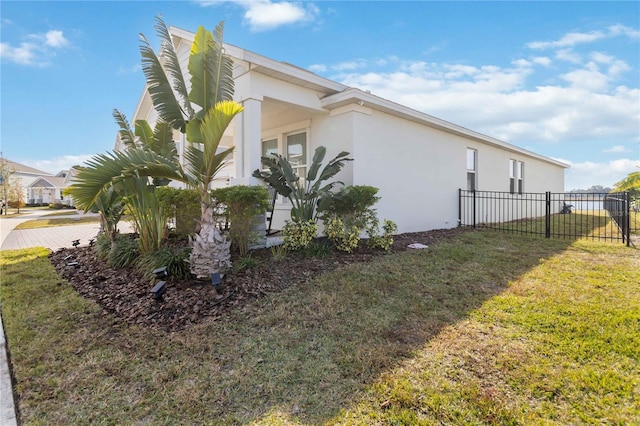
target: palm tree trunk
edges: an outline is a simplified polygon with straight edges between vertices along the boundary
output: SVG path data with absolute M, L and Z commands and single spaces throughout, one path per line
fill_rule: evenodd
M 200 232 L 191 239 L 192 250 L 189 261 L 191 266 L 191 272 L 199 278 L 209 278 L 212 273 L 218 272 L 223 273 L 231 267 L 230 252 L 231 241 L 227 239 L 217 227 L 214 218 L 215 203 L 202 203 L 201 208 L 202 214 L 200 223 L 201 227 Z

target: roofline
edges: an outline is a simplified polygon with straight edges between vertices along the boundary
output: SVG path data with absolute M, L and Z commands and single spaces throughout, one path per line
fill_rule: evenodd
M 310 71 L 288 63 L 279 61 L 260 55 L 256 53 L 227 43 L 223 43 L 225 51 L 231 57 L 247 62 L 251 64 L 251 69 L 260 72 L 262 68 L 283 76 L 289 79 L 293 78 L 314 86 L 322 91 L 331 92 L 342 92 L 350 87 L 320 76 Z M 170 34 L 192 42 L 196 34 L 180 28 L 169 26 L 169 32 Z
M 322 107 L 331 110 L 349 104 L 359 104 L 397 117 L 406 119 L 433 128 L 474 140 L 489 145 L 497 147 L 556 165 L 565 168 L 570 168 L 568 164 L 562 162 L 533 152 L 483 134 L 463 127 L 391 101 L 361 90 L 356 88 L 349 88 L 342 92 L 324 97 L 321 101 Z

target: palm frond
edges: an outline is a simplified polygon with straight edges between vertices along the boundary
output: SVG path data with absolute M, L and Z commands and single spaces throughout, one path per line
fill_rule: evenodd
M 224 44 L 223 40 L 224 26 L 224 21 L 222 21 L 214 28 L 213 36 L 216 49 L 214 53 L 215 57 L 213 62 L 216 66 L 217 70 L 215 74 L 217 78 L 214 84 L 214 94 L 216 102 L 233 99 L 234 90 L 233 69 L 233 61 L 230 56 L 224 53 Z
M 186 121 L 182 110 L 173 90 L 172 85 L 167 76 L 158 58 L 150 44 L 144 35 L 140 34 L 140 49 L 142 60 L 142 69 L 147 81 L 147 89 L 152 99 L 154 107 L 162 119 L 171 125 L 171 127 L 184 132 L 186 127 Z
M 149 147 L 153 145 L 153 131 L 150 125 L 146 120 L 141 119 L 135 121 L 135 134 L 139 139 L 141 143 L 141 147 L 148 149 Z
M 135 136 L 127 119 L 126 116 L 117 109 L 114 109 L 112 113 L 114 119 L 119 128 L 118 134 L 122 143 L 128 148 L 136 148 L 136 140 Z
M 156 22 L 155 26 L 156 32 L 162 43 L 161 48 L 162 55 L 165 60 L 164 65 L 173 82 L 172 86 L 180 98 L 182 107 L 189 119 L 195 115 L 189 99 L 188 92 L 184 76 L 168 28 L 159 14 L 156 18 Z
M 213 56 L 212 54 L 215 48 L 213 37 L 211 33 L 202 26 L 200 26 L 197 31 L 191 48 L 188 67 L 191 78 L 191 89 L 189 94 L 189 98 L 192 102 L 201 107 L 199 117 L 215 104 L 214 89 L 213 82 L 215 81 L 214 70 L 212 64 Z

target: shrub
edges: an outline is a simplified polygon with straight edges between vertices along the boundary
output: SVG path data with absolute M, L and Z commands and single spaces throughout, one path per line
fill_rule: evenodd
M 233 268 L 234 272 L 239 272 L 245 269 L 250 269 L 256 267 L 259 263 L 259 261 L 251 257 L 250 253 L 249 255 L 240 258 L 234 261 Z
M 333 216 L 325 223 L 325 232 L 329 239 L 335 246 L 338 250 L 350 253 L 357 247 L 360 239 L 361 228 L 355 226 L 351 226 L 348 232 L 341 218 Z
M 139 258 L 136 263 L 136 268 L 151 278 L 154 278 L 152 272 L 154 269 L 166 266 L 169 277 L 177 279 L 188 279 L 192 277 L 188 260 L 191 248 L 185 247 L 179 248 L 163 247 L 160 249 L 150 253 Z
M 273 246 L 270 248 L 274 261 L 278 262 L 286 258 L 287 253 L 287 249 L 285 245 L 284 244 L 280 244 L 280 245 Z
M 393 221 L 385 219 L 383 222 L 383 234 L 381 235 L 378 234 L 378 227 L 379 225 L 377 220 L 373 223 L 367 229 L 367 233 L 369 237 L 368 244 L 371 248 L 381 248 L 385 250 L 385 251 L 389 251 L 393 244 L 393 236 L 397 231 L 397 225 Z
M 283 231 L 284 239 L 284 245 L 287 250 L 295 251 L 298 250 L 305 249 L 313 239 L 317 236 L 318 228 L 317 224 L 313 221 L 301 222 L 298 223 L 294 222 L 286 221 Z
M 128 235 L 119 235 L 116 238 L 114 245 L 113 243 L 107 258 L 107 263 L 112 266 L 118 268 L 124 268 L 133 265 L 140 255 L 140 251 L 139 240 L 133 238 Z
M 374 186 L 346 186 L 336 193 L 331 193 L 327 195 L 320 201 L 319 206 L 321 217 L 325 224 L 325 231 L 328 237 L 338 250 L 350 252 L 357 248 L 362 232 L 378 223 L 375 211 L 372 207 L 379 199 L 376 195 L 378 191 Z
M 230 224 L 229 234 L 232 242 L 232 246 L 237 249 L 241 257 L 247 256 L 249 244 L 256 238 L 256 235 L 251 235 L 252 226 L 256 216 L 257 215 L 265 212 L 268 206 L 268 191 L 262 186 L 252 186 L 239 185 L 216 189 L 211 192 L 212 198 L 223 205 L 224 214 L 228 217 Z
M 111 239 L 106 233 L 102 233 L 97 236 L 96 241 L 95 247 L 94 249 L 98 258 L 105 260 L 108 258 L 111 248 Z
M 200 200 L 200 195 L 197 190 L 191 189 L 181 189 L 165 186 L 156 188 L 156 196 L 166 219 L 175 219 L 175 233 L 181 236 L 189 235 L 198 231 L 201 213 Z
M 322 258 L 327 258 L 331 253 L 331 247 L 323 242 L 317 239 L 316 239 L 309 243 L 305 250 L 305 255 L 309 257 Z

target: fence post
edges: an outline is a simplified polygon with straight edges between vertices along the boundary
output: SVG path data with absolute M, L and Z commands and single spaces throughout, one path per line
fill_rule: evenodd
M 545 238 L 550 238 L 551 236 L 551 193 L 552 192 L 548 191 L 545 194 Z
M 473 228 L 476 228 L 476 190 L 474 189 L 472 190 L 473 196 Z
M 458 227 L 462 226 L 462 190 L 463 189 L 459 188 L 459 194 L 458 192 L 459 197 L 458 214 Z
M 627 216 L 623 218 L 625 225 L 626 242 L 627 247 L 630 247 L 630 230 L 631 226 L 630 219 L 630 211 L 631 207 L 630 196 L 630 192 L 624 192 L 624 215 Z M 625 237 L 623 234 L 623 244 Z

